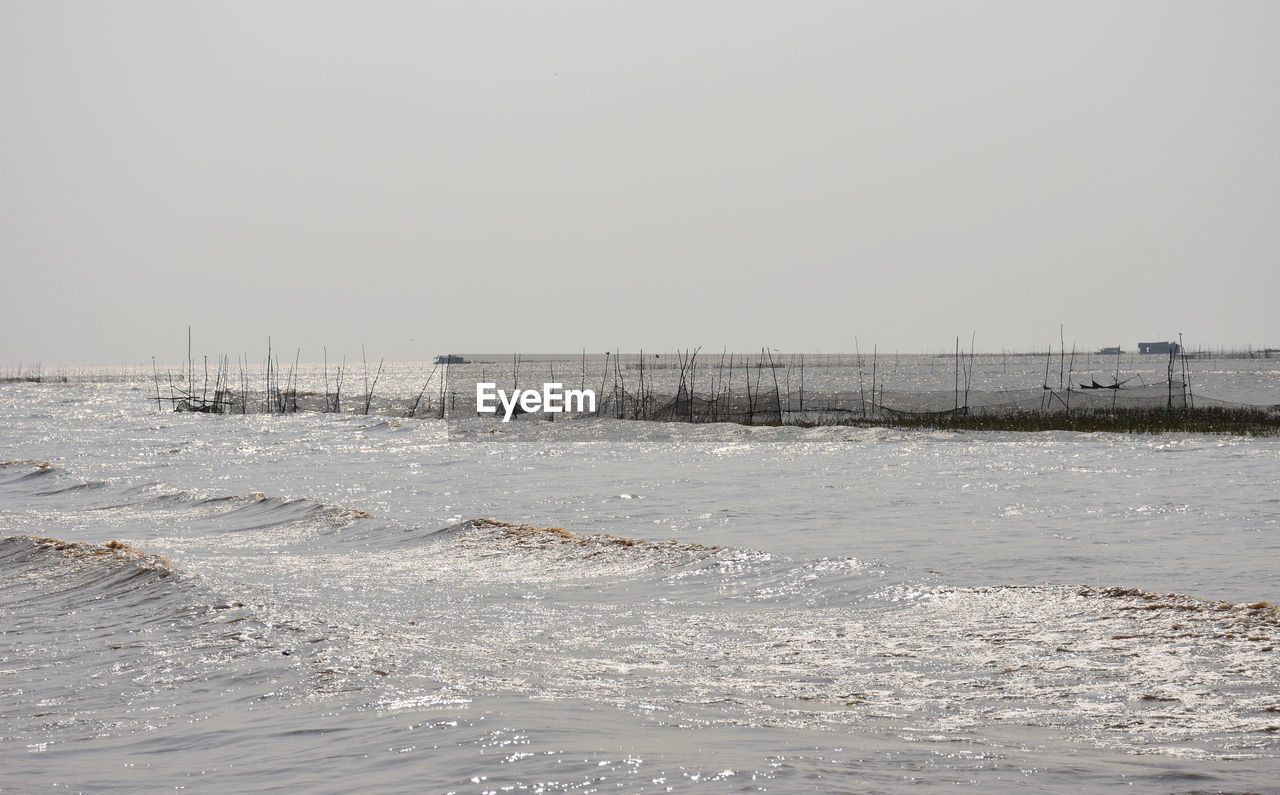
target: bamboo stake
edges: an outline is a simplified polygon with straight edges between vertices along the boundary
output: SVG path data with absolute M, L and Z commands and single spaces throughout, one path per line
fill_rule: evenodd
M 692 423 L 694 420 L 694 381 L 696 366 L 696 359 L 700 350 L 700 346 L 695 348 L 689 361 L 689 412 L 688 421 Z
M 960 363 L 959 340 L 957 335 L 955 342 L 955 404 L 954 408 L 957 412 L 959 408 L 959 389 Z
M 855 350 L 859 382 L 859 389 L 861 412 L 861 417 L 866 418 L 867 414 L 863 376 L 862 361 L 857 337 L 855 335 Z
M 365 412 L 366 417 L 370 412 L 371 402 L 378 379 L 379 380 L 383 367 L 384 359 L 380 358 L 379 365 L 372 384 L 369 389 L 366 395 Z
M 1065 344 L 1063 332 L 1063 324 L 1060 324 L 1060 372 L 1059 389 L 1063 389 L 1063 368 L 1065 364 Z
M 729 354 L 729 369 L 727 381 L 725 404 L 725 415 L 729 417 L 732 410 L 732 381 L 734 358 L 734 354 Z
M 1067 415 L 1070 416 L 1070 402 L 1072 391 L 1072 379 L 1074 376 L 1074 360 L 1076 353 L 1075 345 L 1073 342 L 1073 347 L 1071 355 L 1071 365 L 1068 371 L 1066 409 Z
M 447 387 L 448 376 L 448 372 L 450 360 L 446 357 L 440 380 L 440 412 L 439 419 L 444 420 L 446 416 L 446 410 L 445 399 Z M 381 370 L 381 363 L 379 370 Z
M 334 413 L 340 413 L 340 393 L 345 371 L 345 354 L 342 363 L 339 368 L 337 375 L 335 384 L 334 405 Z
M 432 370 L 419 393 L 411 410 L 409 416 L 411 417 L 416 416 L 416 412 L 423 396 L 425 393 L 429 385 L 431 380 L 439 366 L 439 362 L 436 362 Z
M 265 382 L 264 387 L 265 391 L 264 396 L 264 406 L 266 413 L 272 413 L 271 408 L 271 368 L 272 358 L 271 339 L 269 335 L 268 342 L 268 352 L 266 365 Z
M 1183 335 L 1179 331 L 1179 345 L 1180 357 L 1182 365 L 1183 387 L 1185 396 L 1184 403 L 1189 399 L 1189 407 L 1194 409 L 1194 397 L 1191 388 L 1187 361 L 1187 357 L 1183 343 Z
M 155 355 L 152 358 L 153 370 L 153 374 L 155 385 L 157 408 L 157 412 L 161 411 L 161 404 L 160 387 L 158 379 L 158 372 Z
M 877 374 L 878 356 L 878 343 L 873 346 L 873 362 L 871 384 L 871 408 L 873 416 L 879 416 L 878 405 L 876 401 Z
M 605 388 L 607 381 L 609 370 L 609 358 L 610 354 L 606 350 L 605 357 L 602 369 L 602 376 L 600 392 L 600 401 L 597 407 L 596 416 L 602 416 L 605 406 L 605 397 L 606 393 Z
M 775 400 L 777 409 L 778 425 L 783 424 L 783 411 L 779 391 L 779 384 L 770 349 L 766 348 L 764 350 L 768 357 L 769 365 L 775 386 Z

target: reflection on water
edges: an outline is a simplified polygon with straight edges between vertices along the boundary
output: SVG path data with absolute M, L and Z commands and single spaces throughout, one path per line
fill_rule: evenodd
M 478 421 L 471 436 L 443 433 L 439 421 L 322 415 L 213 417 L 158 413 L 117 384 L 48 386 L 6 385 L 1 403 L 0 544 L 3 682 L 0 785 L 19 789 L 64 784 L 87 790 L 175 787 L 502 791 L 658 790 L 885 789 L 916 782 L 1077 787 L 1131 782 L 1150 789 L 1257 789 L 1272 778 L 1280 745 L 1276 662 L 1280 441 L 1217 437 L 959 433 L 642 424 L 600 420 L 513 423 L 500 443 Z

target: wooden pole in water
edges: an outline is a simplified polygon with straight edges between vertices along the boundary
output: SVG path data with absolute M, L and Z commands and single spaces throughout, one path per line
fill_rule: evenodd
M 446 407 L 445 402 L 448 378 L 448 372 L 450 363 L 450 359 L 446 357 L 440 381 L 440 414 L 439 419 L 446 419 Z
M 857 338 L 855 335 L 855 349 L 858 373 L 861 412 L 861 416 L 865 419 L 867 415 L 866 408 L 865 391 L 863 378 L 862 362 Z
M 295 362 L 290 374 L 290 383 L 289 392 L 286 398 L 291 412 L 297 412 L 297 385 L 300 374 L 300 346 L 295 353 Z
M 784 377 L 783 382 L 787 387 L 788 396 L 787 405 L 787 413 L 791 413 L 791 402 L 790 398 L 791 392 L 790 386 L 791 366 L 791 358 L 789 357 L 782 365 L 784 368 Z M 779 363 L 782 363 L 781 358 Z
M 878 355 L 878 344 L 873 344 L 873 359 L 871 393 L 871 409 L 873 416 L 878 416 L 876 399 L 877 377 Z
M 383 369 L 384 358 L 380 358 L 379 364 L 372 384 L 366 397 L 366 408 L 365 413 L 367 416 L 370 412 L 371 403 L 374 392 L 381 373 Z
M 596 416 L 601 416 L 604 410 L 605 402 L 604 398 L 606 394 L 605 388 L 609 370 L 609 352 L 606 350 L 602 371 L 602 376 L 600 392 L 600 399 L 597 407 Z
M 725 414 L 728 415 L 732 410 L 732 375 L 733 371 L 734 355 L 730 353 L 729 358 L 729 368 L 725 398 Z
M 1189 379 L 1189 373 L 1187 361 L 1187 355 L 1183 343 L 1183 335 L 1179 331 L 1179 345 L 1180 357 L 1182 365 L 1183 386 L 1186 397 L 1185 402 L 1189 399 L 1189 407 L 1194 409 L 1194 399 Z
M 268 353 L 266 365 L 264 389 L 264 408 L 267 413 L 272 413 L 271 404 L 271 375 L 272 355 L 271 338 L 269 335 L 268 340 Z
M 1068 417 L 1070 416 L 1070 400 L 1072 392 L 1072 384 L 1071 379 L 1073 378 L 1074 368 L 1074 360 L 1076 353 L 1075 343 L 1073 347 L 1071 355 L 1071 365 L 1068 372 L 1066 412 Z
M 722 351 L 717 364 L 713 398 L 710 408 L 710 422 L 718 422 L 721 414 L 720 402 L 721 398 L 723 379 L 724 356 L 727 351 L 727 346 Z
M 965 374 L 964 406 L 966 415 L 969 413 L 968 408 L 969 396 L 972 374 L 974 363 L 974 351 L 976 343 L 976 329 L 971 338 L 971 347 L 969 356 L 966 363 Z
M 692 355 L 689 361 L 689 404 L 688 421 L 692 423 L 694 420 L 694 381 L 696 366 L 696 359 L 700 349 L 700 345 L 693 350 Z
M 804 372 L 805 356 L 802 352 L 800 355 L 800 371 L 799 369 L 800 379 L 799 406 L 800 413 L 804 411 Z
M 335 381 L 334 408 L 334 413 L 340 413 L 340 395 L 341 387 L 345 371 L 345 354 L 342 363 L 339 368 Z
M 433 369 L 426 380 L 417 397 L 410 412 L 411 417 L 416 416 L 416 412 L 420 404 L 422 398 L 429 385 L 431 380 L 434 376 L 436 371 L 440 366 L 438 361 L 433 365 Z
M 155 389 L 157 405 L 157 412 L 161 411 L 161 403 L 160 388 L 158 378 L 158 371 L 155 356 L 152 357 L 153 369 L 153 375 L 155 383 Z
M 1060 372 L 1059 389 L 1063 389 L 1063 372 L 1065 365 L 1065 345 L 1063 329 L 1063 324 L 1060 324 Z
M 1047 348 L 1046 359 L 1046 363 L 1044 381 L 1042 391 L 1041 412 L 1045 411 L 1048 398 L 1046 393 L 1049 392 L 1048 378 L 1049 374 L 1049 370 L 1051 363 L 1051 345 Z
M 622 372 L 620 349 L 615 349 L 614 356 L 614 390 L 616 405 L 618 419 L 626 419 L 625 404 L 626 396 L 625 379 Z
M 639 356 L 639 383 L 638 387 L 639 397 L 639 406 L 637 410 L 637 419 L 644 419 L 645 393 L 644 362 L 644 354 L 643 349 L 640 349 Z
M 1112 413 L 1115 413 L 1119 390 L 1120 354 L 1120 349 L 1117 345 L 1115 372 L 1112 389 L 1113 394 L 1112 407 Z
M 767 347 L 765 350 L 768 357 L 769 365 L 775 386 L 775 399 L 777 411 L 778 425 L 783 424 L 783 411 L 780 396 L 779 384 L 776 372 L 776 368 L 771 355 L 771 351 Z
M 959 410 L 959 374 L 960 364 L 959 339 L 957 335 L 955 339 L 955 381 L 954 388 L 955 400 L 954 409 Z

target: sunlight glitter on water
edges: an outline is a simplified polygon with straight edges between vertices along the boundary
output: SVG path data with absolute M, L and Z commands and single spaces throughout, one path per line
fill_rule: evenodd
M 5 525 L 2 656 L 11 676 L 3 708 L 17 719 L 0 736 L 4 783 L 74 779 L 87 790 L 182 784 L 253 789 L 280 783 L 328 792 L 358 783 L 399 791 L 428 777 L 441 790 L 737 787 L 813 788 L 838 779 L 876 790 L 915 781 L 976 784 L 1201 786 L 1246 789 L 1268 780 L 1277 760 L 1276 571 L 1280 445 L 1275 439 L 1064 434 L 988 434 L 645 424 L 600 420 L 515 425 L 508 440 L 447 434 L 438 421 L 313 415 L 222 417 L 158 414 L 126 392 L 20 387 L 0 403 L 0 440 L 11 462 L 0 468 L 0 515 Z M 173 574 L 156 578 L 136 565 L 162 555 Z M 135 765 L 127 779 L 99 773 L 124 759 Z M 47 549 L 21 535 L 72 542 Z

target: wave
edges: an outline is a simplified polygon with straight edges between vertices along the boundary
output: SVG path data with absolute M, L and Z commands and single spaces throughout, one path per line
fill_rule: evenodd
M 568 692 L 590 677 L 600 700 L 649 704 L 679 720 L 739 725 L 813 728 L 882 725 L 915 737 L 988 731 L 994 725 L 1067 733 L 1080 740 L 1130 752 L 1179 756 L 1276 755 L 1273 683 L 1280 672 L 1274 648 L 1280 621 L 1272 604 L 1213 602 L 1179 594 L 1159 596 L 1130 589 L 1069 586 L 999 586 L 968 588 L 889 586 L 880 607 L 757 602 L 736 611 L 723 602 L 682 601 L 676 591 L 615 625 L 605 609 L 578 618 L 579 604 L 563 611 L 555 628 L 539 627 L 532 644 L 551 634 L 589 649 L 603 626 L 635 641 L 567 664 L 563 653 L 537 674 L 549 691 Z M 1247 734 L 1258 742 L 1242 745 Z
M 1082 599 L 1097 600 L 1110 609 L 1106 612 L 1119 616 L 1141 616 L 1134 619 L 1136 627 L 1141 630 L 1138 634 L 1113 636 L 1117 640 L 1133 637 L 1187 638 L 1205 636 L 1214 639 L 1241 639 L 1271 643 L 1273 639 L 1272 633 L 1280 632 L 1280 607 L 1265 601 L 1235 603 L 1221 600 L 1207 600 L 1186 594 L 1149 592 L 1134 588 L 1114 587 L 1103 588 L 1081 587 L 1076 592 Z
M 530 584 L 534 583 L 570 585 L 584 579 L 611 578 L 618 582 L 705 561 L 739 556 L 738 552 L 728 548 L 671 540 L 648 540 L 600 533 L 579 535 L 566 529 L 511 522 L 482 517 L 469 519 L 443 528 L 421 532 L 419 528 L 374 522 L 334 537 L 336 541 L 360 541 L 359 550 L 344 554 L 376 555 L 383 575 L 405 570 L 407 576 L 433 582 Z
M 417 537 L 412 548 L 319 552 L 313 556 L 242 556 L 241 565 L 261 557 L 280 578 L 295 576 L 292 615 L 244 595 L 231 602 L 171 561 L 123 543 L 89 544 L 29 536 L 0 541 L 0 606 L 19 628 L 0 644 L 22 641 L 58 657 L 32 661 L 68 681 L 122 664 L 140 684 L 128 692 L 160 705 L 184 682 L 221 681 L 198 691 L 251 687 L 283 694 L 293 685 L 306 697 L 368 689 L 408 703 L 419 697 L 439 698 L 439 681 L 455 696 L 510 691 L 550 698 L 580 697 L 661 713 L 674 722 L 809 728 L 884 727 L 916 737 L 986 731 L 992 724 L 1069 734 L 1080 740 L 1136 753 L 1218 756 L 1243 753 L 1232 738 L 1258 737 L 1247 753 L 1274 757 L 1273 683 L 1280 671 L 1274 650 L 1280 615 L 1270 602 L 1229 603 L 1120 587 L 1060 586 L 917 587 L 888 584 L 852 606 L 814 598 L 813 581 L 827 589 L 867 575 L 858 561 L 743 560 L 743 550 L 671 541 L 654 541 L 477 518 Z M 713 581 L 722 589 L 751 585 L 747 599 L 715 598 L 698 584 Z M 610 581 L 629 593 L 621 602 L 608 597 Z M 79 653 L 94 662 L 92 672 L 73 658 Z M 511 584 L 546 583 L 551 587 L 511 588 Z M 294 679 L 281 686 L 282 664 Z
M 219 534 L 242 536 L 232 543 L 240 546 L 256 544 L 281 545 L 320 533 L 340 531 L 355 522 L 372 518 L 371 514 L 360 509 L 331 505 L 304 498 L 291 498 L 260 493 L 208 496 L 172 489 L 158 483 L 131 484 L 78 480 L 47 461 L 23 460 L 0 463 L 0 486 L 26 510 L 11 514 L 8 531 L 37 536 L 61 526 L 74 526 L 79 530 L 99 528 L 101 535 L 125 534 L 162 540 L 173 532 L 201 535 Z
M 52 474 L 55 468 L 50 462 L 37 459 L 20 459 L 0 462 L 0 484 L 18 484 L 35 480 Z
M 454 535 L 474 531 L 487 538 L 507 540 L 514 548 L 543 550 L 576 547 L 597 552 L 610 549 L 628 549 L 644 553 L 653 552 L 673 552 L 700 555 L 725 551 L 724 547 L 677 541 L 673 539 L 662 541 L 651 541 L 602 533 L 581 536 L 559 527 L 547 527 L 501 521 L 489 518 L 476 518 L 439 530 L 436 534 Z
M 237 532 L 243 532 L 268 528 L 276 525 L 320 519 L 330 524 L 341 524 L 361 519 L 373 518 L 371 514 L 362 510 L 332 506 L 305 499 L 291 499 L 279 497 L 269 497 L 259 492 L 249 495 L 198 500 L 198 505 L 219 508 L 231 506 L 217 513 L 226 524 L 227 529 Z
M 174 574 L 176 570 L 171 561 L 159 556 L 147 554 L 122 541 L 110 541 L 104 545 L 28 536 L 11 536 L 0 540 L 0 566 L 9 576 L 7 591 L 16 587 L 31 588 L 36 584 L 30 581 L 38 578 L 39 589 L 47 595 L 53 593 L 72 594 L 81 599 L 113 598 L 149 586 Z
M 1135 588 L 1118 586 L 1016 585 L 917 588 L 899 585 L 886 588 L 878 597 L 905 606 L 934 609 L 960 605 L 972 614 L 993 611 L 1010 623 L 1022 623 L 1038 612 L 1051 611 L 1070 614 L 1073 619 L 1088 617 L 1096 628 L 1106 621 L 1109 626 L 1128 628 L 1126 633 L 1114 633 L 1108 637 L 1114 640 L 1141 638 L 1178 639 L 1204 636 L 1213 639 L 1240 639 L 1270 643 L 1275 639 L 1271 633 L 1280 633 L 1280 607 L 1265 601 L 1239 602 L 1206 599 L 1187 594 L 1150 592 Z
M 30 536 L 0 537 L 0 609 L 8 631 L 0 634 L 0 659 L 6 660 L 7 687 L 0 697 L 0 710 L 10 717 L 5 735 L 59 742 L 153 730 L 168 723 L 187 721 L 191 715 L 227 710 L 247 697 L 281 703 L 314 697 L 315 693 L 333 689 L 333 662 L 350 644 L 350 631 L 292 613 L 245 586 L 229 593 L 172 561 L 118 540 L 100 544 Z M 373 668 L 363 659 L 343 665 L 346 669 Z M 352 676 L 341 680 L 342 689 L 354 689 Z
M 5 672 L 8 682 L 0 706 L 8 717 L 7 736 L 57 743 L 145 731 L 182 720 L 193 701 L 208 710 L 216 699 L 205 694 L 270 681 L 270 672 L 252 671 L 270 637 L 265 625 L 243 601 L 222 600 L 169 560 L 118 541 L 99 544 L 29 536 L 0 538 L 0 607 L 10 631 L 0 634 L 0 657 L 8 661 Z
M 42 634 L 62 625 L 74 635 L 90 628 L 101 635 L 126 637 L 164 628 L 163 633 L 184 635 L 184 628 L 201 625 L 219 604 L 229 608 L 228 603 L 204 593 L 198 580 L 186 574 L 170 560 L 162 556 L 146 553 L 121 540 L 98 544 L 22 535 L 0 538 L 0 570 L 5 574 L 0 592 L 0 605 L 8 614 L 39 617 L 26 623 L 19 619 L 19 637 L 30 641 L 29 633 Z
M 559 574 L 573 573 L 576 567 L 578 575 L 595 576 L 606 570 L 613 574 L 623 573 L 619 566 L 632 570 L 679 565 L 733 553 L 728 548 L 671 540 L 656 541 L 599 533 L 581 535 L 562 528 L 508 522 L 484 517 L 468 520 L 430 533 L 424 539 L 436 545 L 447 541 L 455 552 L 469 553 L 488 562 L 500 557 L 507 558 L 510 566 L 528 565 L 536 569 L 554 561 L 560 565 L 554 570 Z
M 337 524 L 373 517 L 364 510 L 334 506 L 308 499 L 270 496 L 260 492 L 212 497 L 203 497 L 184 491 L 166 492 L 156 483 L 138 490 L 140 495 L 125 502 L 118 502 L 92 507 L 98 511 L 144 508 L 150 506 L 158 506 L 179 511 L 185 511 L 189 516 L 225 520 L 219 525 L 220 529 L 239 531 L 258 530 L 275 525 L 321 518 Z M 65 488 L 56 493 L 67 493 L 72 488 Z

